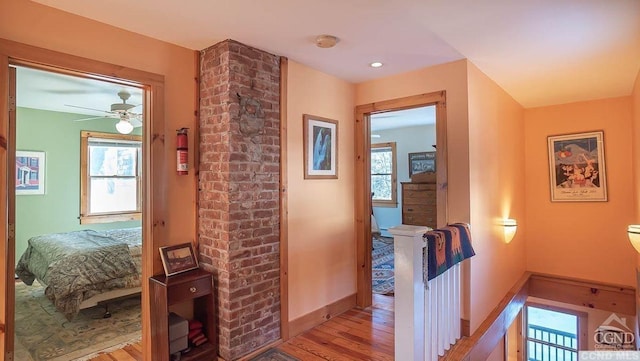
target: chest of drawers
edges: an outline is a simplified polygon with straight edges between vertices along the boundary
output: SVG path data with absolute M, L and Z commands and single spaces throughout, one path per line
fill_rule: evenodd
M 437 228 L 436 187 L 436 183 L 426 183 L 402 182 L 402 224 L 425 226 L 432 228 Z

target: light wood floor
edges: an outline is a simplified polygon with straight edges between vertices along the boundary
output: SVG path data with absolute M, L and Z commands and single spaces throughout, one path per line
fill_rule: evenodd
M 352 309 L 308 331 L 297 336 L 278 346 L 279 349 L 303 361 L 322 361 L 326 360 L 339 361 L 373 360 L 388 361 L 394 361 L 394 298 L 390 296 L 374 295 L 373 306 L 365 310 Z M 89 361 L 142 361 L 142 348 L 140 344 L 134 344 L 108 354 L 101 355 Z

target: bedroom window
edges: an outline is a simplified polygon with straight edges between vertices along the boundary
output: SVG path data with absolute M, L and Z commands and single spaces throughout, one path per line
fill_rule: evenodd
M 380 207 L 397 207 L 397 185 L 396 162 L 396 142 L 389 142 L 387 143 L 371 144 L 371 182 L 372 202 L 373 206 Z
M 81 208 L 80 223 L 85 224 L 137 220 L 141 220 L 141 211 L 142 141 L 141 136 L 81 131 Z

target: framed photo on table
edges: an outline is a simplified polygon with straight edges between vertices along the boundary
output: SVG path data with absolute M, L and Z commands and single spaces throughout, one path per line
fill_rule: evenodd
M 607 192 L 603 131 L 590 132 L 562 135 L 548 136 L 548 148 L 551 198 L 551 202 L 575 202 L 598 201 L 607 201 Z
M 338 121 L 313 115 L 303 114 L 304 174 L 304 179 L 338 179 L 338 151 L 337 147 L 338 141 Z
M 170 276 L 198 268 L 198 262 L 192 243 L 184 243 L 176 245 L 163 247 L 159 249 L 166 276 Z

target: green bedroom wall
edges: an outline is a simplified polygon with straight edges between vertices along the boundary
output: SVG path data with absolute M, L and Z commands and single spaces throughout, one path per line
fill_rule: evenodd
M 100 119 L 77 122 L 72 119 L 83 118 L 77 114 L 65 113 L 23 108 L 17 108 L 16 150 L 45 151 L 45 195 L 16 195 L 16 263 L 26 249 L 28 239 L 34 236 L 49 233 L 66 232 L 84 229 L 94 229 L 99 230 L 140 226 L 140 221 L 118 222 L 101 224 L 79 225 L 80 201 L 80 130 L 90 130 L 115 133 L 115 120 Z M 142 128 L 136 128 L 133 134 L 140 134 Z

